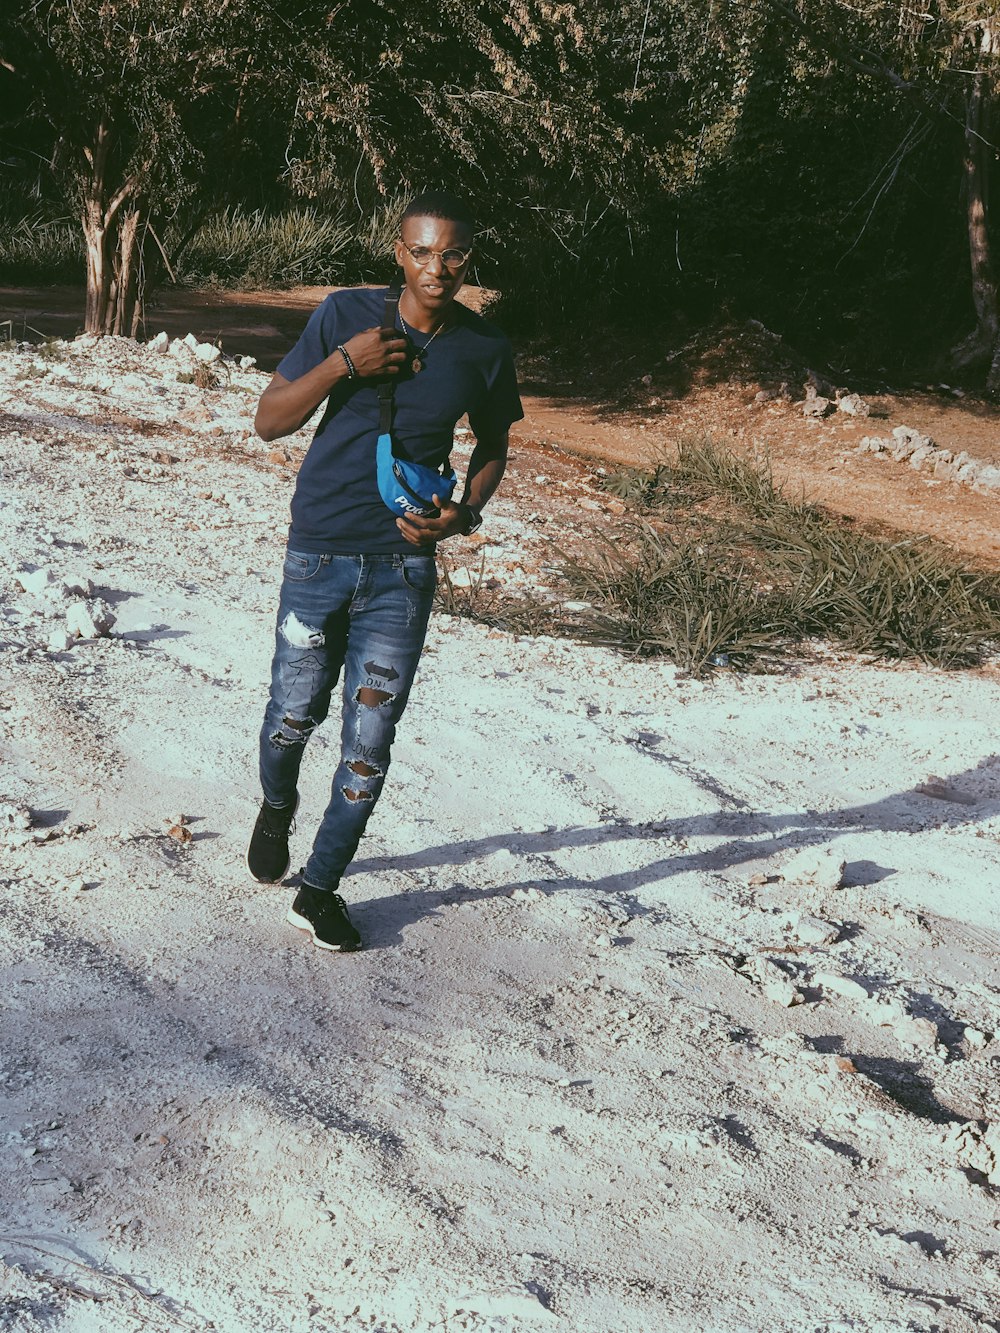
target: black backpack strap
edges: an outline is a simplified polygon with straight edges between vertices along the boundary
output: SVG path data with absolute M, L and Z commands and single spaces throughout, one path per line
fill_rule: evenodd
M 378 386 L 379 412 L 379 435 L 391 435 L 393 415 L 395 380 L 391 377 L 380 382 Z M 394 282 L 385 293 L 382 323 L 381 327 L 386 330 L 396 330 L 398 306 L 401 294 L 401 288 L 399 282 Z

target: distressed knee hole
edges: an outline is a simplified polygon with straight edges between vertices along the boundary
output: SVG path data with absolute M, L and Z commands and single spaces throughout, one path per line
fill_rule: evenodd
M 358 760 L 348 762 L 347 766 L 352 772 L 361 777 L 369 778 L 381 775 L 381 769 Z
M 281 624 L 280 633 L 290 646 L 304 648 L 319 648 L 325 645 L 325 635 L 322 631 L 301 622 L 294 612 L 289 612 Z
M 355 698 L 358 703 L 367 707 L 377 708 L 391 702 L 394 697 L 391 692 L 367 687 L 360 687 L 356 693 Z
M 364 790 L 353 790 L 346 787 L 342 789 L 344 797 L 350 802 L 359 802 L 372 801 L 374 797 L 372 792 Z
M 272 746 L 282 749 L 305 744 L 312 732 L 318 724 L 315 719 L 309 717 L 302 719 L 287 716 L 282 719 L 280 728 L 270 734 L 269 738 Z

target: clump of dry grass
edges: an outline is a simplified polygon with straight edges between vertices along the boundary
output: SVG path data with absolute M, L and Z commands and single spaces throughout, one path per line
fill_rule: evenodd
M 583 628 L 588 637 L 644 654 L 663 653 L 694 674 L 720 663 L 756 664 L 811 639 L 825 639 L 857 651 L 890 658 L 917 658 L 941 667 L 971 666 L 1000 640 L 1000 579 L 967 570 L 950 550 L 925 538 L 890 541 L 860 531 L 813 505 L 785 497 L 766 464 L 755 463 L 706 438 L 682 441 L 677 460 L 644 473 L 633 470 L 609 479 L 608 487 L 634 507 L 636 521 L 629 540 L 597 542 L 591 554 L 564 560 L 563 573 L 571 593 L 596 606 Z
M 514 596 L 506 592 L 498 580 L 486 575 L 484 555 L 470 582 L 458 584 L 452 579 L 452 571 L 446 558 L 439 559 L 439 580 L 435 597 L 435 608 L 446 614 L 463 617 L 491 627 L 529 636 L 561 634 L 563 629 L 556 606 L 534 595 Z

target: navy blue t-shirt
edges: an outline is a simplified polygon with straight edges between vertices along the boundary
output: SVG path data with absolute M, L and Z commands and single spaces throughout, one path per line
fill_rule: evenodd
M 289 543 L 293 549 L 340 554 L 390 554 L 414 550 L 396 526 L 396 517 L 382 501 L 377 487 L 376 455 L 379 421 L 377 381 L 344 378 L 333 389 L 298 476 L 292 501 Z M 502 333 L 487 321 L 456 302 L 454 323 L 430 342 L 420 373 L 402 372 L 396 381 L 393 437 L 397 454 L 437 469 L 447 462 L 457 421 L 467 412 L 473 433 L 504 431 L 523 416 L 510 344 Z M 312 315 L 299 341 L 277 369 L 290 382 L 314 368 L 357 333 L 381 325 L 386 289 L 346 289 L 329 295 Z M 428 335 L 415 332 L 415 347 L 424 346 Z

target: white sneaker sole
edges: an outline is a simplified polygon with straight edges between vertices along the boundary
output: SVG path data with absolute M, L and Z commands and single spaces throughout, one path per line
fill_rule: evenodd
M 299 929 L 307 932 L 311 935 L 314 945 L 321 949 L 334 952 L 357 952 L 361 949 L 346 950 L 340 945 L 329 943 L 320 939 L 317 935 L 313 923 L 290 908 L 286 918 L 288 922 Z

